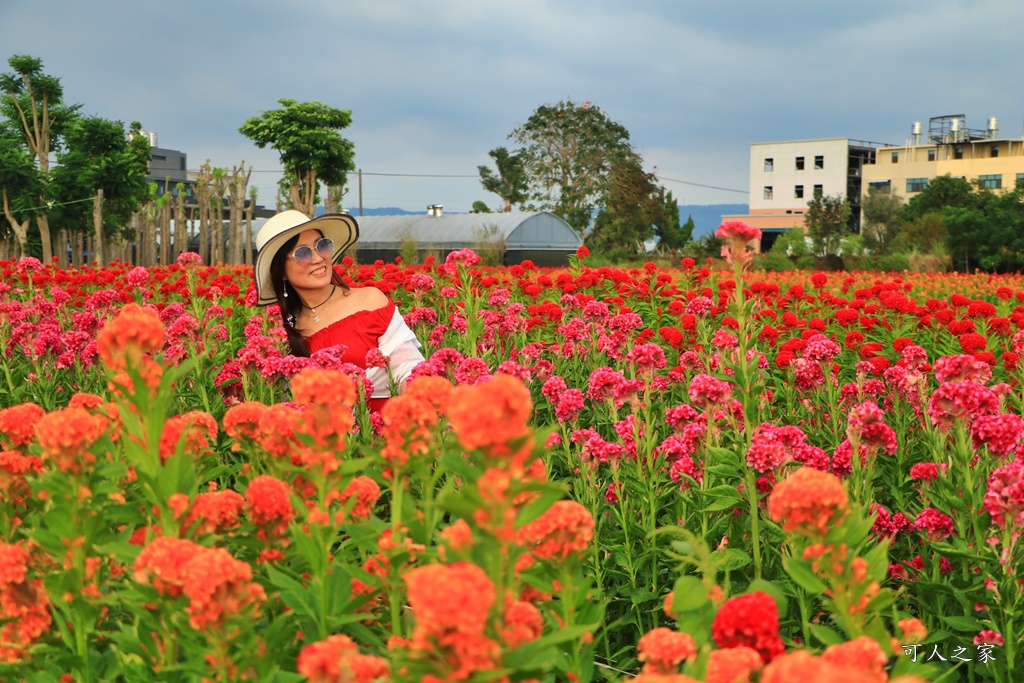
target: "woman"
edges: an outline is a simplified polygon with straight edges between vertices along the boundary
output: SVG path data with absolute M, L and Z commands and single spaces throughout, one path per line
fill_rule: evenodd
M 412 369 L 424 359 L 418 341 L 391 300 L 376 287 L 348 287 L 332 266 L 358 238 L 358 224 L 348 214 L 329 214 L 310 219 L 300 211 L 288 210 L 274 216 L 261 227 L 256 238 L 257 254 L 253 270 L 259 305 L 279 304 L 291 354 L 306 357 L 319 350 L 338 345 L 347 347 L 341 360 L 367 369 L 367 352 L 378 349 L 388 361 L 386 367 L 369 367 L 366 374 L 375 387 L 368 404 L 372 412 L 378 412 L 394 389 L 401 392 Z

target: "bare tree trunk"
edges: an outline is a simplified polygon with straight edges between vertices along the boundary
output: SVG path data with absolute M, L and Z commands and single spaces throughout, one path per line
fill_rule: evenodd
M 338 213 L 340 209 L 341 201 L 344 195 L 344 190 L 343 186 L 328 186 L 327 191 L 327 195 L 324 204 L 326 213 Z
M 250 188 L 250 197 L 247 212 L 245 227 L 244 254 L 244 263 L 251 266 L 253 262 L 253 242 L 252 227 L 257 196 L 257 188 Z
M 196 180 L 196 193 L 198 204 L 198 219 L 199 253 L 204 263 L 211 264 L 211 250 L 212 242 L 210 238 L 211 189 L 212 173 L 209 163 L 205 163 L 199 170 Z
M 13 215 L 6 189 L 2 191 L 4 213 L 11 227 L 14 234 L 16 244 L 13 253 L 19 257 L 25 254 L 27 243 L 27 232 L 30 219 L 27 219 L 23 222 L 18 222 Z
M 174 245 L 174 252 L 170 255 L 170 259 L 175 260 L 179 254 L 190 250 L 189 238 L 188 221 L 184 200 L 185 200 L 184 187 L 179 185 L 178 191 L 174 201 L 174 226 L 175 230 Z
M 223 212 L 224 206 L 224 197 L 227 191 L 227 184 L 223 168 L 212 168 L 213 178 L 213 200 L 211 210 L 213 217 L 213 242 L 211 252 L 211 264 L 224 262 L 225 233 Z
M 159 251 L 160 257 L 159 261 L 161 265 L 165 266 L 169 263 L 170 255 L 171 229 L 171 224 L 172 204 L 169 197 L 162 203 L 160 214 L 160 247 Z
M 37 216 L 37 225 L 41 235 L 43 254 L 43 262 L 47 264 L 51 263 L 54 253 L 48 221 L 48 216 L 44 213 Z M 45 199 L 41 199 L 45 204 Z
M 229 197 L 229 236 L 230 252 L 228 258 L 229 263 L 234 264 L 244 263 L 243 258 L 244 246 L 242 236 L 242 224 L 245 210 L 246 192 L 252 171 L 251 167 L 246 171 L 243 160 L 240 166 L 233 167 L 231 176 L 228 183 Z
M 97 192 L 94 198 L 93 207 L 94 247 L 95 252 L 92 257 L 100 266 L 106 265 L 106 261 L 104 256 L 105 246 L 105 242 L 103 232 L 104 227 L 103 218 L 103 210 L 104 192 L 101 187 Z

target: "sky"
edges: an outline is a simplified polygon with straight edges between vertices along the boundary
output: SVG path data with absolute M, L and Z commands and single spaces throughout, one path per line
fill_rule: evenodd
M 466 212 L 478 200 L 498 209 L 501 199 L 480 187 L 478 165 L 494 166 L 487 153 L 498 146 L 516 147 L 508 136 L 541 105 L 589 101 L 626 128 L 645 165 L 682 204 L 747 203 L 750 143 L 830 137 L 904 144 L 914 121 L 964 113 L 969 128 L 985 129 L 989 117 L 998 117 L 1002 137 L 1024 137 L 1024 3 L 1019 0 L 714 0 L 203 0 L 0 0 L 0 56 L 28 55 L 42 59 L 46 73 L 61 78 L 66 102 L 82 104 L 82 113 L 141 125 L 159 135 L 159 146 L 186 152 L 192 171 L 208 160 L 217 167 L 251 166 L 259 203 L 272 207 L 281 170 L 277 151 L 259 149 L 237 130 L 249 118 L 278 107 L 279 98 L 320 102 L 352 112 L 353 124 L 341 133 L 354 143 L 362 181 L 351 175 L 344 207 L 396 207 L 416 212 L 439 202 L 447 211 Z

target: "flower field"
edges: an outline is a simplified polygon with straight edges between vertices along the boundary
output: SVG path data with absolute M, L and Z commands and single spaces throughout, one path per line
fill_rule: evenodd
M 1024 278 L 1017 276 L 747 271 L 743 235 L 736 235 L 726 270 L 684 261 L 678 268 L 591 268 L 582 249 L 566 270 L 480 267 L 470 251 L 423 265 L 341 263 L 337 269 L 353 286 L 377 285 L 397 302 L 428 358 L 379 415 L 366 412 L 364 372 L 327 350 L 308 358 L 287 357 L 278 311 L 254 308 L 250 269 L 204 266 L 187 253 L 174 265 L 146 269 L 120 265 L 60 270 L 29 258 L 0 266 L 0 679 L 33 681 L 637 681 L 641 683 L 1019 681 L 1024 667 L 1024 417 Z

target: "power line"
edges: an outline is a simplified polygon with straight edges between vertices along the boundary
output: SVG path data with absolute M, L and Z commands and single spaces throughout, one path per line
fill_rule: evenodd
M 19 209 L 19 212 L 27 212 L 45 209 L 49 209 L 60 206 L 89 201 L 93 201 L 95 197 L 89 197 L 87 198 L 58 203 L 49 203 L 45 205 L 23 209 Z
M 749 191 L 721 187 L 697 183 L 660 176 L 656 176 L 660 180 L 678 183 L 686 185 L 718 190 L 745 194 L 749 194 Z

